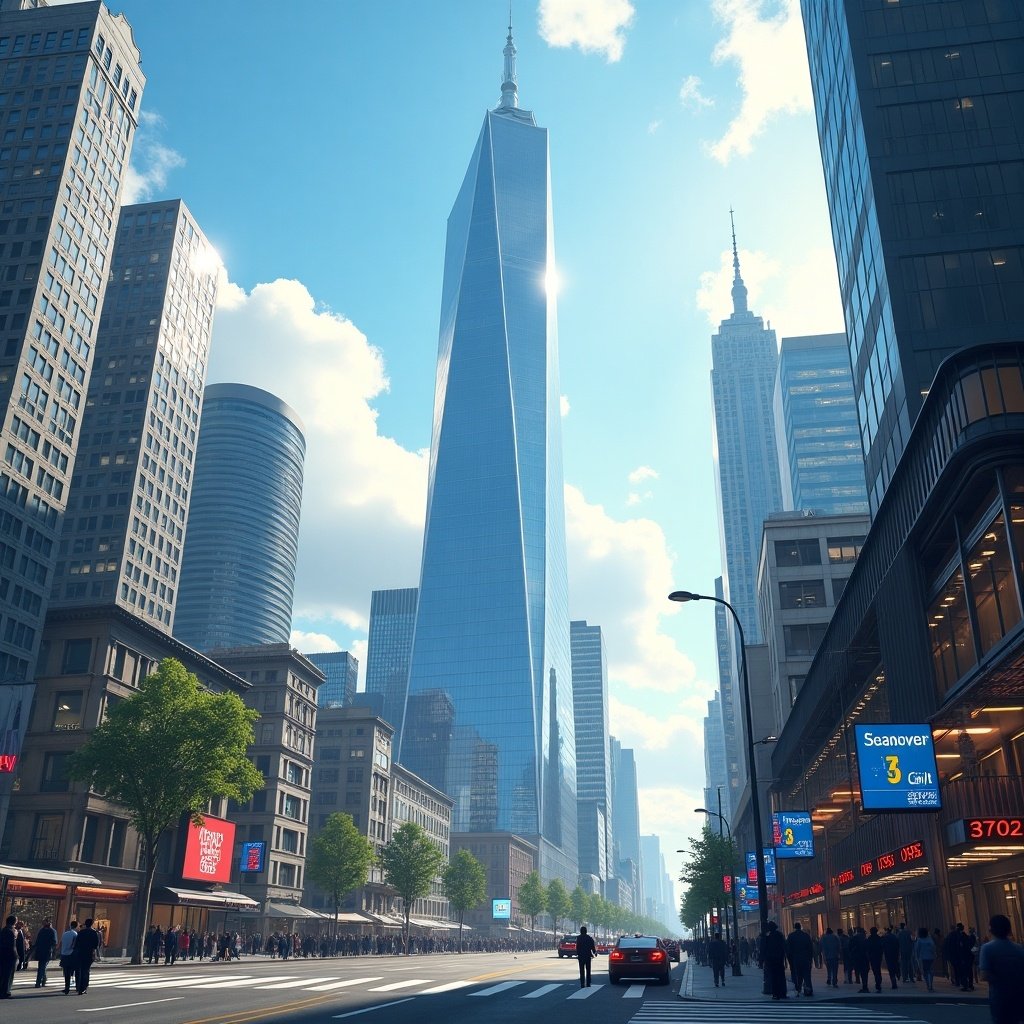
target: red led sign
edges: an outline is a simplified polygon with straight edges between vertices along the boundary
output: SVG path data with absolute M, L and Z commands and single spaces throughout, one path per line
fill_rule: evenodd
M 869 879 L 898 871 L 925 857 L 925 850 L 923 842 L 917 841 L 887 852 L 875 858 L 862 862 L 857 870 L 846 869 L 833 876 L 833 885 L 840 887 L 849 885 L 855 881 Z
M 822 895 L 826 889 L 820 881 L 783 897 L 785 903 L 795 902 L 807 899 L 811 897 Z
M 0 754 L 0 773 L 14 773 L 18 759 L 18 754 Z
M 732 890 L 732 875 L 724 875 L 723 878 L 723 890 L 726 895 L 731 894 Z
M 981 840 L 992 841 L 1019 839 L 1024 839 L 1024 817 L 988 817 L 964 819 L 965 838 L 969 841 Z
M 235 824 L 227 820 L 206 816 L 202 827 L 190 821 L 181 878 L 212 882 L 230 882 L 231 860 L 235 834 Z

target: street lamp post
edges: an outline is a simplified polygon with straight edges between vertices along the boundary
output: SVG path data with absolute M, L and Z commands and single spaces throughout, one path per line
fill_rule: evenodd
M 763 938 L 767 931 L 768 916 L 767 893 L 763 850 L 764 846 L 753 735 L 751 705 L 744 633 L 739 617 L 730 603 L 721 598 L 684 591 L 675 591 L 669 595 L 669 600 L 681 603 L 705 600 L 723 605 L 731 614 L 739 634 L 741 657 L 741 675 L 750 789 L 750 798 L 756 854 L 755 859 L 758 895 L 760 931 Z
M 732 959 L 732 976 L 737 977 L 742 976 L 739 953 L 738 916 L 737 911 L 735 885 L 735 877 L 733 873 L 734 864 L 730 869 L 730 889 L 733 919 L 735 923 L 735 930 L 737 942 L 736 949 L 736 954 Z M 725 827 L 731 849 L 732 851 L 732 839 L 731 830 L 727 821 L 722 814 L 702 807 L 695 808 L 695 813 L 701 813 L 718 819 L 720 839 L 723 824 Z M 726 940 L 731 952 L 728 923 L 728 912 L 726 912 Z

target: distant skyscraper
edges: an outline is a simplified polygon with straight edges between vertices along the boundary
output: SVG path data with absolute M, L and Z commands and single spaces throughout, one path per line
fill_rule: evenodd
M 517 105 L 515 50 L 509 31 L 500 106 L 488 113 L 448 224 L 424 545 L 401 761 L 454 798 L 453 831 L 515 831 L 538 844 L 541 876 L 577 882 L 575 742 L 572 701 L 555 300 L 547 288 L 555 273 L 546 130 Z M 419 697 L 447 694 L 455 717 L 447 764 L 414 756 L 406 737 L 421 730 L 413 718 Z
M 733 641 L 735 626 L 726 608 L 715 603 L 715 629 L 719 684 L 718 694 L 725 761 L 725 790 L 723 794 L 723 812 L 730 820 L 741 790 L 740 777 L 741 756 L 740 751 L 744 733 L 736 713 L 739 690 L 732 661 Z M 722 600 L 725 596 L 723 577 L 717 577 L 715 581 L 715 596 Z M 721 783 L 707 777 L 706 786 L 716 788 Z
M 643 898 L 641 874 L 642 861 L 640 843 L 639 805 L 636 766 L 634 752 L 631 748 L 623 748 L 613 736 L 610 740 L 612 768 L 612 813 L 614 846 L 617 863 L 617 873 L 621 874 L 624 862 L 630 862 L 634 867 L 634 877 L 625 879 L 632 887 L 635 908 L 639 911 Z
M 775 428 L 778 447 L 783 504 L 785 510 L 810 510 L 827 514 L 866 513 L 868 508 L 863 459 L 846 337 L 841 333 L 787 338 L 782 339 L 774 397 Z
M 396 729 L 396 748 L 401 746 L 401 727 L 404 715 L 417 604 L 418 588 L 373 591 L 371 596 L 366 673 L 366 698 L 377 714 Z
M 355 703 L 358 675 L 358 660 L 347 651 L 309 653 L 304 656 L 324 674 L 326 681 L 317 689 L 317 705 L 322 708 L 341 707 L 352 707 Z
M 605 646 L 601 627 L 588 625 L 587 621 L 571 621 L 570 628 L 577 773 L 579 869 L 581 875 L 593 875 L 603 883 L 614 871 L 611 846 L 611 774 L 609 748 L 608 684 Z
M 802 6 L 825 181 L 830 209 L 872 512 L 876 511 L 940 363 L 954 352 L 976 344 L 1024 338 L 1024 280 L 1020 167 L 1024 153 L 1020 125 L 1020 81 L 1024 9 L 1015 2 L 886 3 L 870 9 L 859 0 L 803 0 Z
M 0 255 L 0 408 L 5 459 L 0 478 L 0 677 L 9 681 L 32 678 L 58 553 L 58 539 L 72 475 L 114 244 L 114 232 L 145 80 L 130 25 L 97 2 L 33 9 L 6 0 L 0 13 L 0 128 L 0 223 L 4 232 Z
M 284 401 L 262 390 L 243 384 L 224 383 L 207 386 L 200 428 L 174 636 L 197 650 L 288 642 L 290 633 L 302 492 L 305 441 L 300 418 Z
M 53 608 L 115 603 L 167 633 L 172 631 L 212 323 L 216 304 L 218 258 L 181 199 L 121 208 L 108 287 L 95 347 L 98 370 L 91 378 L 82 423 L 82 434 L 51 598 Z
M 731 812 L 730 798 L 726 768 L 726 748 L 720 696 L 718 691 L 707 706 L 708 710 L 703 725 L 706 786 L 704 792 L 704 808 L 717 811 L 720 793 L 722 801 L 722 813 L 728 816 Z
M 711 378 L 714 408 L 714 449 L 725 596 L 738 613 L 748 644 L 760 643 L 760 626 L 757 613 L 756 582 L 762 526 L 769 513 L 782 509 L 782 502 L 773 413 L 773 395 L 778 356 L 776 334 L 747 308 L 747 290 L 741 277 L 736 241 L 733 233 L 734 282 L 732 287 L 733 311 L 712 338 L 712 365 Z M 730 643 L 736 642 L 730 629 Z

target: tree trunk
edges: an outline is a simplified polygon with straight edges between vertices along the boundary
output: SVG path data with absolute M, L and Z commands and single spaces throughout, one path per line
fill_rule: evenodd
M 333 951 L 336 946 L 338 923 L 339 905 L 340 901 L 338 892 L 334 891 L 334 918 L 332 932 L 332 954 L 333 956 Z
M 409 902 L 405 900 L 404 917 L 404 954 L 408 957 L 410 953 L 409 949 L 410 913 L 411 908 Z
M 460 910 L 459 929 L 459 953 L 463 954 L 463 930 L 464 916 L 465 910 Z
M 139 965 L 143 962 L 143 952 L 151 901 L 152 886 L 156 868 L 155 859 L 157 841 L 142 837 L 146 864 L 142 887 L 138 895 L 133 908 L 131 930 L 128 946 L 132 964 Z

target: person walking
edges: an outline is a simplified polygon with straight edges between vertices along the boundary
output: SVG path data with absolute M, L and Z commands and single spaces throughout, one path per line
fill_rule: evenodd
M 934 938 L 930 936 L 926 927 L 920 927 L 913 948 L 913 955 L 916 961 L 920 964 L 922 976 L 929 992 L 934 992 L 933 981 L 933 974 L 937 951 Z
M 853 961 L 850 955 L 850 942 L 851 936 L 840 927 L 837 931 L 840 947 L 840 958 L 845 985 L 853 982 Z
M 896 936 L 898 941 L 899 959 L 901 970 L 901 981 L 908 984 L 914 984 L 916 980 L 913 959 L 914 938 L 904 921 L 900 923 Z
M 942 947 L 943 958 L 947 966 L 948 976 L 952 985 L 956 988 L 962 984 L 958 975 L 958 949 L 959 945 L 958 930 L 962 932 L 963 926 L 959 922 L 943 940 Z
M 884 954 L 884 948 L 883 941 L 876 926 L 872 926 L 866 941 L 867 959 L 874 978 L 875 992 L 881 992 L 881 967 Z M 867 986 L 867 976 L 865 972 L 864 981 L 865 991 Z
M 989 929 L 992 939 L 980 947 L 979 966 L 982 980 L 988 982 L 990 1012 L 993 1024 L 1021 1024 L 1024 1020 L 1024 947 L 1011 940 L 1011 923 L 1005 915 L 997 914 L 990 919 Z
M 12 998 L 14 975 L 19 962 L 17 947 L 16 917 L 12 915 L 6 918 L 5 925 L 0 931 L 0 999 Z
M 811 972 L 813 957 L 813 943 L 809 934 L 803 930 L 800 922 L 794 922 L 793 930 L 786 939 L 786 951 L 792 974 L 794 986 L 798 996 L 801 992 L 808 997 L 813 996 L 813 990 Z
M 775 922 L 769 920 L 766 930 L 761 939 L 761 957 L 767 976 L 773 1000 L 782 1000 L 787 999 L 787 985 L 785 972 L 786 956 L 786 941 Z
M 974 942 L 965 930 L 963 923 L 957 923 L 953 938 L 954 959 L 956 970 L 956 976 L 962 991 L 974 991 L 973 969 L 974 965 Z
M 888 926 L 882 939 L 883 954 L 887 971 L 889 975 L 892 991 L 898 988 L 897 981 L 900 971 L 900 945 L 899 940 L 893 932 L 892 927 Z
M 78 933 L 78 920 L 72 919 L 60 939 L 59 960 L 64 979 L 64 986 L 63 993 L 68 996 L 72 984 L 76 983 L 74 957 L 74 942 Z
M 863 927 L 858 925 L 850 939 L 850 954 L 855 975 L 861 986 L 858 991 L 864 993 L 869 992 L 868 985 L 869 958 L 866 935 Z
M 93 918 L 88 918 L 74 940 L 73 951 L 76 973 L 76 990 L 79 995 L 85 995 L 89 985 L 91 968 L 97 956 L 99 945 L 99 937 L 93 926 Z
M 725 982 L 725 968 L 728 958 L 728 947 L 722 939 L 720 932 L 715 932 L 712 940 L 708 945 L 708 954 L 710 966 L 712 967 L 715 987 L 719 987 L 719 981 L 724 988 Z
M 827 977 L 826 986 L 838 987 L 838 973 L 841 950 L 841 945 L 839 936 L 833 932 L 832 927 L 827 927 L 825 933 L 821 938 L 820 945 L 822 956 L 826 969 Z
M 36 935 L 34 946 L 34 956 L 38 963 L 35 987 L 45 987 L 47 983 L 47 965 L 52 958 L 59 941 L 56 930 L 52 927 L 51 920 L 46 917 Z
M 596 945 L 594 939 L 588 934 L 586 926 L 581 926 L 579 934 L 576 939 L 576 950 L 578 961 L 580 980 L 580 988 L 591 987 L 592 960 L 596 955 Z

